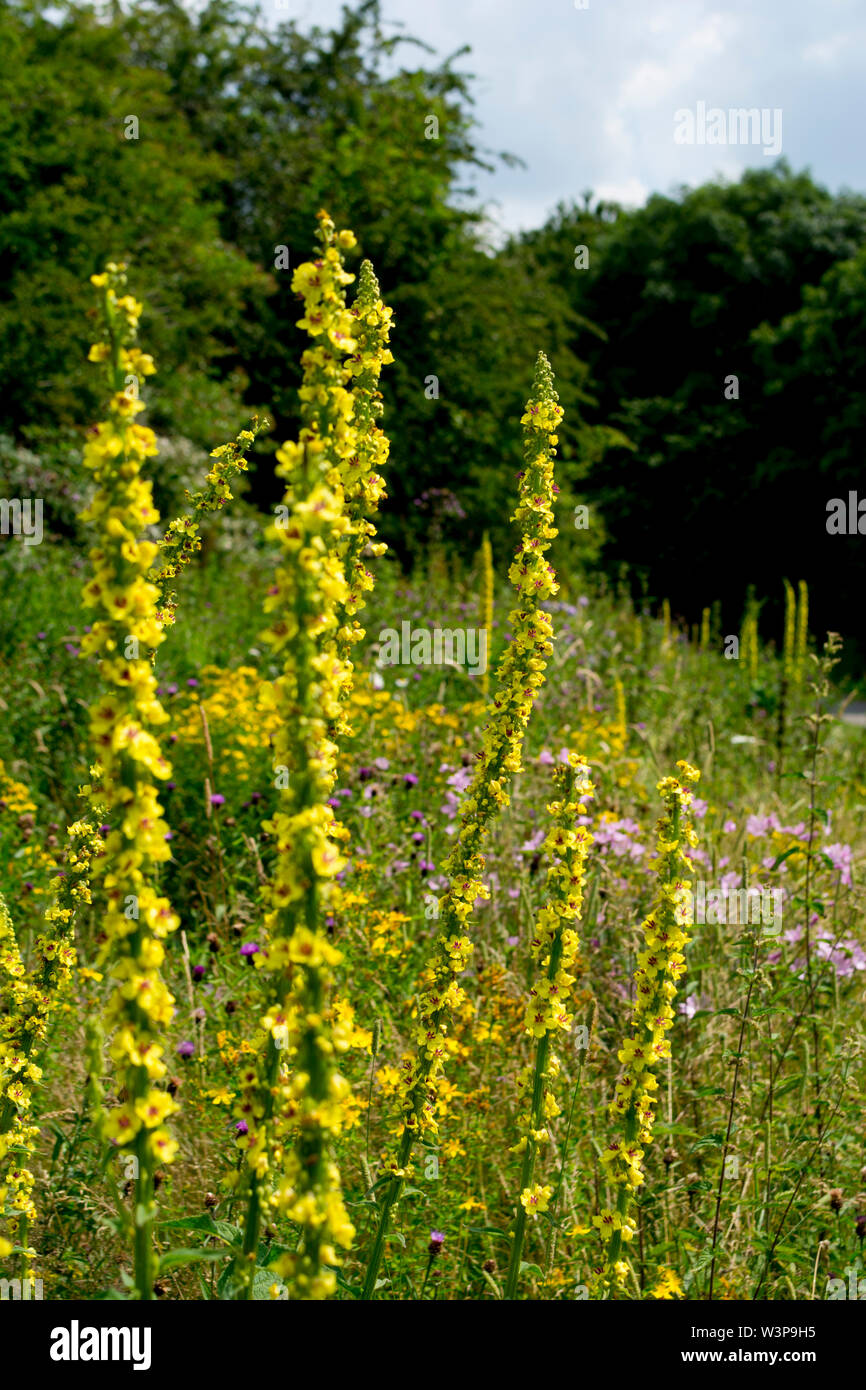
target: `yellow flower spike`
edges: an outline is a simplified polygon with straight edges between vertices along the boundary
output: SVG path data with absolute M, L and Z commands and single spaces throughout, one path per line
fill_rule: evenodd
M 158 546 L 163 562 L 154 579 L 159 591 L 159 622 L 165 628 L 175 622 L 177 595 L 168 585 L 190 562 L 202 545 L 198 519 L 209 513 L 220 511 L 233 497 L 229 482 L 230 478 L 249 469 L 245 453 L 261 430 L 269 425 L 266 420 L 260 423 L 258 417 L 254 415 L 250 428 L 240 432 L 235 441 L 220 446 L 212 450 L 210 457 L 217 460 L 206 474 L 206 487 L 188 495 L 192 510 L 171 522 Z M 151 357 L 136 352 L 129 355 L 130 369 L 141 375 L 149 375 L 155 370 Z
M 151 658 L 163 635 L 157 609 L 159 590 L 149 576 L 157 550 L 141 532 L 159 520 L 149 482 L 142 475 L 143 463 L 156 451 L 153 431 L 133 421 L 142 404 L 125 378 L 152 375 L 154 362 L 134 342 L 142 305 L 125 291 L 125 266 L 111 265 L 94 282 L 100 291 L 108 353 L 95 356 L 105 362 L 109 393 L 109 418 L 94 427 L 85 444 L 84 461 L 95 477 L 96 494 L 82 518 L 94 529 L 93 576 L 84 589 L 84 602 L 97 611 L 81 656 L 97 655 L 103 689 L 90 711 L 91 739 L 99 766 L 91 796 L 112 827 L 95 867 L 104 895 L 102 957 L 116 983 L 104 1016 L 105 1031 L 117 1030 L 111 1049 L 118 1089 L 124 1088 L 129 1102 L 103 1116 L 103 1135 L 119 1145 L 131 1144 L 137 1162 L 132 1207 L 135 1285 L 139 1299 L 152 1300 L 155 1266 L 150 1236 L 155 1218 L 154 1173 L 158 1164 L 170 1162 L 177 1147 L 158 1122 L 177 1107 L 167 1094 L 151 1086 L 165 1074 L 159 1041 L 173 1014 L 174 1002 L 161 977 L 162 940 L 178 923 L 165 899 L 157 899 L 151 882 L 159 863 L 170 857 L 167 828 L 153 779 L 166 780 L 171 770 L 151 729 L 166 719 L 157 697 Z
M 547 658 L 552 654 L 552 622 L 540 604 L 558 591 L 555 574 L 545 555 L 557 531 L 553 524 L 553 436 L 562 416 L 550 366 L 543 353 L 538 354 L 532 394 L 523 415 L 525 468 L 521 474 L 519 500 L 513 519 L 518 523 L 522 538 L 508 574 L 519 599 L 510 617 L 512 636 L 496 671 L 496 687 L 473 780 L 463 799 L 456 845 L 443 868 L 450 885 L 440 901 L 440 924 L 435 956 L 429 971 L 431 982 L 418 1001 L 418 1020 L 415 1039 L 416 1054 L 405 1069 L 402 1091 L 402 1130 L 397 1167 L 406 1168 L 417 1136 L 437 1132 L 436 1107 L 444 1048 L 438 1040 L 445 1038 L 449 1020 L 462 1006 L 465 996 L 456 979 L 455 959 L 464 969 L 472 942 L 461 934 L 476 899 L 483 893 L 481 848 L 491 822 L 500 806 L 507 805 L 511 774 L 520 771 L 523 739 L 537 691 L 543 684 Z M 385 1189 L 380 1208 L 379 1223 L 367 1269 L 362 1297 L 369 1300 L 375 1288 L 392 1208 L 399 1196 L 403 1180 L 395 1176 Z M 456 958 L 451 943 L 455 937 L 466 943 Z
M 805 581 L 801 580 L 798 587 L 798 601 L 796 615 L 796 630 L 794 672 L 794 682 L 798 685 L 802 684 L 805 676 L 808 651 L 808 587 Z
M 594 795 L 594 788 L 579 757 L 572 752 L 567 763 L 557 767 L 554 774 L 557 796 L 547 809 L 554 822 L 544 844 L 551 861 L 547 874 L 545 905 L 537 914 L 530 951 L 541 973 L 532 986 L 526 1009 L 525 1032 L 535 1040 L 535 1060 L 532 1079 L 531 1112 L 521 1119 L 523 1131 L 519 1150 L 523 1155 L 520 1204 L 516 1212 L 510 1259 L 504 1296 L 510 1300 L 516 1296 L 527 1217 L 546 1207 L 527 1207 L 526 1192 L 532 1189 L 538 1147 L 549 1139 L 542 1122 L 561 1113 L 550 1083 L 559 1072 L 559 1061 L 550 1050 L 551 1037 L 558 1029 L 569 1032 L 573 1021 L 567 1005 L 574 976 L 567 972 L 578 956 L 579 940 L 571 925 L 581 917 L 588 851 L 595 838 L 583 827 L 576 826 L 576 819 L 584 810 L 583 802 Z
M 363 514 L 381 494 L 381 480 L 371 467 L 387 457 L 387 442 L 375 423 L 379 411 L 377 384 L 391 312 L 382 305 L 371 266 L 364 264 L 355 312 L 346 309 L 343 287 L 354 279 L 343 270 L 341 251 L 355 242 L 350 233 L 337 235 L 327 213 L 319 213 L 321 256 L 295 270 L 292 287 L 304 298 L 302 325 L 316 344 L 303 353 L 302 426 L 298 443 L 286 443 L 278 452 L 278 475 L 286 480 L 286 491 L 276 524 L 267 533 L 281 548 L 282 560 L 264 606 L 271 622 L 263 637 L 284 664 L 268 701 L 279 719 L 273 739 L 273 761 L 286 775 L 279 813 L 266 825 L 276 842 L 276 865 L 268 891 L 268 944 L 261 957 L 265 991 L 263 1034 L 268 1040 L 239 1096 L 238 1115 L 258 1114 L 261 1120 L 246 1142 L 247 1215 L 243 1254 L 235 1264 L 235 1297 L 251 1298 L 253 1273 L 246 1255 L 256 1249 L 264 1211 L 284 1214 L 303 1228 L 298 1252 L 274 1267 L 285 1279 L 290 1299 L 328 1298 L 336 1288 L 337 1251 L 349 1247 L 355 1233 L 344 1206 L 332 1146 L 354 1104 L 349 1087 L 334 1065 L 348 1044 L 346 1025 L 331 998 L 333 968 L 342 958 L 320 927 L 327 907 L 337 901 L 336 877 L 347 863 L 338 842 L 345 837 L 328 803 L 336 775 L 337 736 L 348 731 L 341 707 L 353 677 L 347 651 L 362 629 L 346 627 L 371 583 L 359 571 L 361 553 L 374 531 Z
M 618 1190 L 616 1211 L 604 1210 L 594 1223 L 607 1234 L 604 1270 L 596 1282 L 599 1290 L 620 1291 L 628 1272 L 628 1264 L 621 1259 L 622 1245 L 632 1239 L 636 1227 L 630 1212 L 632 1195 L 644 1182 L 642 1163 L 646 1147 L 651 1143 L 658 1081 L 653 1072 L 670 1056 L 670 1041 L 665 1035 L 674 1018 L 671 1002 L 676 992 L 676 982 L 686 965 L 680 951 L 690 940 L 678 918 L 680 900 L 691 885 L 691 862 L 686 847 L 694 843 L 689 815 L 694 796 L 688 784 L 699 780 L 700 771 L 682 759 L 676 764 L 681 778 L 665 777 L 656 784 L 665 808 L 657 827 L 658 881 L 654 910 L 642 926 L 647 949 L 639 955 L 634 979 L 633 1036 L 625 1040 L 618 1054 L 623 1070 L 608 1112 L 623 1124 L 624 1138 L 610 1142 L 602 1154 L 607 1181 Z
M 480 576 L 481 580 L 480 597 L 480 613 L 482 626 L 486 636 L 486 649 L 487 657 L 482 677 L 482 696 L 486 700 L 489 694 L 489 665 L 492 642 L 494 583 L 494 576 L 492 554 L 488 533 L 484 531 L 480 555 Z

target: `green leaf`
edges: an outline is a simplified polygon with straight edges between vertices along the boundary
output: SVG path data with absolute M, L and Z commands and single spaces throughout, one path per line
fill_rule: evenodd
M 159 1265 L 160 1274 L 170 1269 L 195 1263 L 210 1262 L 225 1258 L 230 1254 L 226 1249 L 212 1250 L 178 1248 L 168 1252 L 160 1258 Z
M 158 1222 L 159 1230 L 183 1230 L 200 1231 L 204 1233 L 217 1236 L 231 1245 L 238 1244 L 242 1234 L 240 1228 L 228 1222 L 217 1220 L 208 1214 L 198 1216 L 174 1219 Z
M 778 869 L 779 866 L 792 855 L 804 852 L 798 847 L 793 847 L 777 857 L 771 866 L 770 871 L 772 872 Z

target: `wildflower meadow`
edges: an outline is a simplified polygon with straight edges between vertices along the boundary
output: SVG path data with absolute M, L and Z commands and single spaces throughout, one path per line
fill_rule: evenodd
M 729 1302 L 787 1306 L 777 1323 L 808 1327 L 805 1306 L 866 1298 L 866 952 L 862 876 L 866 744 L 842 609 L 835 630 L 817 627 L 795 545 L 769 593 L 751 586 L 736 624 L 714 591 L 696 592 L 695 616 L 580 557 L 587 507 L 575 500 L 555 342 L 535 337 L 515 410 L 496 419 L 507 464 L 508 519 L 492 513 L 466 553 L 452 538 L 466 520 L 454 487 L 417 489 L 427 535 L 409 558 L 386 539 L 390 498 L 413 483 L 387 384 L 405 371 L 401 289 L 364 252 L 364 231 L 323 206 L 308 220 L 306 249 L 290 261 L 291 311 L 278 333 L 296 368 L 297 428 L 290 434 L 262 407 L 178 461 L 172 438 L 153 427 L 164 376 L 132 245 L 88 271 L 80 334 L 94 413 L 66 470 L 49 479 L 36 446 L 15 456 L 29 491 L 69 484 L 64 506 L 5 502 L 0 578 L 0 1285 L 3 1301 L 111 1303 L 115 1323 L 142 1322 L 116 1303 L 679 1303 L 683 1322 L 738 1326 L 753 1316 Z M 683 530 L 679 561 L 687 576 L 695 537 Z M 247 495 L 250 473 L 267 480 L 267 500 Z

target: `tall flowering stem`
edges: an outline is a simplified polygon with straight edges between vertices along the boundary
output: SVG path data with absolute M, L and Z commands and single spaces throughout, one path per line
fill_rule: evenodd
M 73 934 L 76 911 L 90 900 L 89 872 L 92 858 L 104 848 L 98 833 L 88 821 L 77 821 L 67 829 L 69 841 L 52 903 L 45 914 L 45 923 L 34 944 L 35 962 L 30 972 L 24 969 L 5 902 L 0 897 L 0 994 L 7 1010 L 0 1021 L 0 1194 L 0 1212 L 17 1221 L 19 1243 L 26 1247 L 27 1227 L 36 1219 L 32 1195 L 34 1180 L 28 1164 L 40 1128 L 28 1119 L 42 1074 L 39 1060 L 47 1039 L 51 1019 L 70 982 L 75 961 Z M 13 1162 L 4 1174 L 5 1160 L 11 1153 Z M 33 1275 L 25 1260 L 24 1279 Z
M 480 554 L 481 572 L 480 614 L 482 626 L 486 634 L 486 651 L 488 655 L 482 675 L 482 693 L 485 700 L 489 695 L 489 655 L 492 645 L 494 577 L 492 551 L 488 534 L 486 531 L 483 536 Z
M 807 664 L 808 646 L 808 587 L 806 581 L 800 580 L 798 587 L 798 599 L 796 615 L 796 625 L 795 652 L 793 677 L 795 684 L 799 685 L 803 683 Z
M 265 826 L 276 842 L 276 866 L 268 890 L 267 945 L 263 953 L 267 1006 L 262 1022 L 268 1048 L 245 1073 L 238 1112 L 248 1188 L 246 1231 L 241 1260 L 237 1264 L 237 1297 L 251 1298 L 262 1216 L 280 1214 L 301 1226 L 302 1239 L 297 1253 L 284 1256 L 272 1267 L 283 1276 L 293 1297 L 316 1300 L 329 1296 L 336 1287 L 337 1245 L 348 1249 L 354 1234 L 342 1201 L 338 1171 L 330 1148 L 339 1131 L 348 1087 L 333 1062 L 346 1045 L 345 1034 L 330 1008 L 332 970 L 342 957 L 327 938 L 323 923 L 335 876 L 345 864 L 338 847 L 338 828 L 328 801 L 336 770 L 336 746 L 328 736 L 329 723 L 337 717 L 344 667 L 323 645 L 338 630 L 337 606 L 347 590 L 339 566 L 333 563 L 333 546 L 346 527 L 339 500 L 326 483 L 327 465 L 321 446 L 307 442 L 304 468 L 286 493 L 289 519 L 269 533 L 280 541 L 285 557 L 266 605 L 272 617 L 266 640 L 284 658 L 283 673 L 273 686 L 273 699 L 281 720 L 274 744 L 275 766 L 283 777 L 282 807 Z M 280 452 L 282 470 L 293 466 L 293 459 Z
M 785 602 L 782 670 L 784 686 L 789 686 L 794 678 L 795 647 L 796 641 L 796 615 L 797 603 L 794 590 L 788 580 L 784 579 Z
M 248 1189 L 244 1243 L 236 1267 L 235 1296 L 252 1298 L 260 1227 L 265 1213 L 287 1217 L 302 1229 L 298 1250 L 273 1262 L 294 1299 L 318 1301 L 336 1290 L 337 1247 L 348 1248 L 355 1234 L 343 1202 L 332 1144 L 341 1127 L 349 1086 L 335 1066 L 335 1056 L 348 1047 L 352 1029 L 331 1005 L 332 969 L 342 959 L 323 931 L 323 916 L 334 894 L 334 876 L 346 865 L 338 846 L 344 836 L 328 803 L 336 775 L 337 746 L 331 734 L 342 729 L 341 702 L 353 674 L 341 625 L 354 604 L 343 563 L 360 560 L 352 538 L 369 534 L 360 515 L 364 495 L 378 495 L 378 481 L 370 472 L 372 458 L 384 457 L 381 445 L 372 443 L 376 373 L 367 358 L 374 354 L 370 333 L 361 342 L 352 335 L 358 320 L 346 307 L 344 287 L 354 279 L 343 268 L 342 250 L 355 244 L 351 231 L 337 231 L 325 212 L 319 214 L 320 258 L 297 268 L 292 285 L 305 301 L 301 325 L 315 341 L 303 354 L 302 427 L 298 443 L 286 443 L 278 453 L 278 473 L 288 485 L 269 537 L 280 543 L 284 558 L 265 604 L 272 623 L 264 636 L 284 665 L 271 693 L 280 722 L 273 748 L 282 807 L 265 827 L 276 841 L 276 866 L 268 889 L 267 944 L 261 955 L 266 980 L 265 1049 L 244 1076 L 238 1111 L 239 1143 L 247 1159 L 239 1180 Z M 347 356 L 353 361 L 369 395 L 365 444 L 355 424 L 355 399 L 346 386 L 353 376 Z M 371 298 L 375 281 L 366 276 L 366 315 L 381 322 L 381 300 Z M 354 520 L 346 514 L 347 487 L 352 495 Z
M 481 848 L 495 813 L 509 804 L 509 790 L 514 774 L 521 770 L 521 748 L 535 697 L 544 680 L 546 660 L 552 652 L 552 623 L 539 604 L 559 591 L 554 572 L 545 555 L 557 532 L 553 524 L 553 461 L 562 412 L 553 384 L 553 373 L 544 354 L 538 354 L 533 391 L 523 416 L 525 468 L 520 475 L 520 500 L 514 516 L 522 535 L 509 575 L 519 600 L 510 617 L 512 637 L 497 669 L 497 685 L 473 779 L 462 807 L 456 846 L 443 867 L 450 883 L 438 903 L 439 931 L 424 990 L 417 1001 L 416 1051 L 403 1059 L 401 1084 L 402 1128 L 397 1155 L 386 1162 L 391 1174 L 382 1196 L 378 1223 L 362 1294 L 368 1300 L 375 1291 L 391 1211 L 411 1171 L 410 1157 L 417 1138 L 437 1132 L 437 1090 L 444 1062 L 449 1021 L 465 998 L 458 979 L 466 968 L 474 946 L 464 931 L 476 899 L 490 896 L 482 880 L 484 864 Z
M 233 497 L 229 481 L 235 475 L 247 471 L 248 463 L 245 453 L 253 443 L 262 426 L 257 417 L 253 417 L 250 429 L 241 431 L 236 440 L 220 446 L 212 451 L 210 457 L 215 460 L 205 478 L 205 487 L 193 493 L 187 490 L 186 495 L 191 507 L 190 512 L 172 521 L 159 543 L 161 566 L 153 578 L 160 591 L 159 616 L 165 628 L 174 624 L 178 596 L 168 588 L 169 583 L 188 565 L 202 545 L 198 517 L 223 509 Z
M 574 1020 L 568 1005 L 575 978 L 571 972 L 579 953 L 579 938 L 574 926 L 582 912 L 586 858 L 594 836 L 576 820 L 586 813 L 585 801 L 594 796 L 594 787 L 576 753 L 570 755 L 568 763 L 555 771 L 559 797 L 546 808 L 553 822 L 542 848 L 552 860 L 546 876 L 545 905 L 538 913 L 530 951 L 540 971 L 527 1002 L 526 1033 L 535 1040 L 535 1064 L 523 1070 L 518 1083 L 528 1110 L 520 1116 L 522 1135 L 512 1151 L 523 1155 L 520 1187 L 505 1293 L 507 1300 L 516 1297 L 527 1220 L 547 1210 L 553 1189 L 533 1181 L 539 1149 L 550 1140 L 546 1123 L 561 1113 L 552 1085 L 560 1070 L 560 1063 L 550 1044 L 558 1031 L 568 1033 Z
M 386 465 L 389 453 L 389 440 L 378 422 L 384 412 L 379 384 L 382 366 L 394 361 L 388 345 L 394 311 L 381 300 L 380 288 L 371 263 L 364 259 L 359 270 L 357 294 L 351 312 L 355 322 L 356 351 L 349 357 L 346 367 L 353 397 L 353 425 L 355 436 L 355 453 L 350 457 L 341 459 L 339 466 L 349 530 L 339 547 L 348 589 L 346 600 L 341 607 L 338 649 L 343 659 L 348 660 L 353 646 L 362 640 L 365 634 L 355 615 L 366 605 L 364 595 L 373 588 L 374 581 L 364 559 L 381 556 L 387 548 L 384 543 L 375 542 L 376 528 L 369 518 L 376 511 L 385 493 L 385 482 L 378 470 Z
M 680 760 L 681 780 L 668 776 L 656 784 L 665 808 L 657 829 L 657 859 L 652 863 L 659 876 L 654 912 L 643 922 L 644 948 L 639 954 L 636 969 L 632 1035 L 617 1054 L 623 1066 L 609 1114 L 623 1125 L 623 1138 L 612 1141 L 601 1155 L 607 1181 L 618 1191 L 615 1209 L 605 1208 L 593 1219 L 606 1241 L 604 1267 L 595 1283 L 601 1292 L 620 1291 L 628 1274 L 628 1263 L 621 1258 L 623 1245 L 633 1238 L 637 1226 L 629 1208 L 644 1179 L 642 1164 L 646 1147 L 651 1143 L 658 1081 L 656 1071 L 671 1055 L 669 1032 L 676 1016 L 673 1005 L 679 979 L 685 969 L 684 949 L 691 939 L 685 930 L 691 923 L 691 860 L 687 851 L 698 843 L 689 812 L 694 796 L 687 784 L 699 780 L 699 770 Z
M 159 590 L 148 576 L 159 549 L 142 535 L 144 528 L 158 524 L 150 483 L 141 475 L 146 458 L 156 453 L 154 432 L 134 421 L 144 406 L 128 380 L 154 372 L 153 361 L 134 346 L 141 306 L 126 290 L 125 266 L 113 263 L 91 280 L 100 292 L 105 338 L 90 349 L 90 360 L 105 363 L 110 393 L 109 417 L 90 431 L 83 458 L 93 475 L 97 492 L 81 519 L 93 526 L 97 540 L 90 552 L 93 573 L 83 592 L 84 603 L 97 611 L 90 631 L 82 641 L 82 656 L 97 655 L 104 692 L 90 708 L 90 735 L 100 766 L 91 793 L 105 808 L 110 827 L 103 854 L 95 862 L 94 880 L 100 880 L 105 900 L 100 923 L 105 941 L 99 963 L 105 962 L 116 985 L 106 1008 L 105 1032 L 115 1031 L 110 1050 L 122 1103 L 102 1116 L 103 1135 L 134 1159 L 132 1224 L 135 1297 L 152 1300 L 155 1269 L 151 1232 L 155 1217 L 154 1176 L 157 1165 L 173 1160 L 178 1146 L 163 1123 L 178 1107 L 160 1083 L 166 1073 L 160 1040 L 173 1015 L 174 1001 L 159 972 L 164 958 L 163 939 L 178 926 L 178 919 L 155 885 L 159 864 L 171 857 L 155 781 L 168 779 L 171 769 L 152 730 L 168 718 L 158 700 L 151 657 L 164 636 L 157 608 Z

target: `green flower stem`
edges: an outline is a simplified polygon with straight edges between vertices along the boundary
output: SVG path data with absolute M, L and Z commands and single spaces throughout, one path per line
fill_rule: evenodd
M 544 1080 L 550 1051 L 551 1033 L 547 1031 L 538 1042 L 534 1075 L 531 1114 L 531 1129 L 540 1130 L 543 1122 Z M 518 1200 L 516 1221 L 504 1294 L 505 1299 L 515 1299 L 520 1270 L 522 1250 L 526 1230 L 527 1212 L 522 1203 Z M 530 1136 L 524 1152 L 520 1184 L 521 1192 L 530 1187 L 533 1181 L 538 1147 L 536 1141 Z M 556 933 L 551 948 L 548 979 L 554 980 L 562 954 L 561 930 Z
M 403 1178 L 391 1178 L 386 1189 L 379 1212 L 379 1223 L 377 1227 L 363 1288 L 361 1298 L 367 1301 L 373 1297 L 379 1276 L 379 1268 L 385 1248 L 385 1241 L 391 1216 L 391 1209 L 399 1196 L 403 1185 Z M 400 1168 L 405 1168 L 411 1157 L 414 1141 L 411 1130 L 404 1131 L 397 1163 Z

